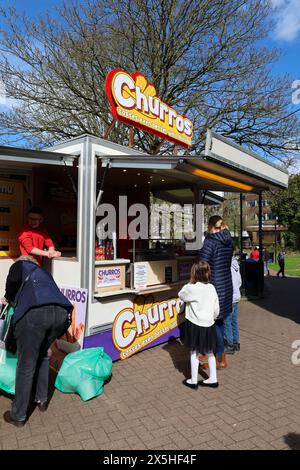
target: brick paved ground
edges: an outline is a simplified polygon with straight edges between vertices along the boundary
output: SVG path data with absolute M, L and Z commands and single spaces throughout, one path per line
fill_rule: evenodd
M 300 312 L 299 303 L 300 279 L 269 277 L 267 283 L 265 299 L 257 302 L 241 302 L 240 309 L 241 352 L 229 357 L 229 368 L 219 372 L 220 388 L 192 391 L 181 384 L 184 377 L 189 375 L 188 355 L 179 340 L 139 353 L 128 360 L 114 364 L 112 380 L 105 387 L 103 395 L 86 403 L 74 395 L 65 395 L 55 390 L 48 411 L 42 414 L 36 408 L 25 426 L 19 429 L 0 421 L 0 448 L 7 449 L 182 449 L 300 449 L 300 365 L 293 365 L 291 361 L 293 340 L 300 339 Z M 10 399 L 2 395 L 0 399 L 0 415 L 10 407 Z

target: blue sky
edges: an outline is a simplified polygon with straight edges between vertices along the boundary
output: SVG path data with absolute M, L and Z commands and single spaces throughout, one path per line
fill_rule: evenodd
M 282 54 L 281 59 L 273 68 L 274 74 L 289 73 L 295 79 L 300 79 L 300 63 L 299 59 L 300 53 L 300 0 L 271 0 L 273 7 L 273 12 L 276 25 L 270 36 L 265 43 L 271 47 L 280 47 Z M 13 6 L 20 11 L 25 11 L 30 16 L 42 14 L 47 11 L 51 14 L 55 14 L 55 10 L 58 5 L 62 3 L 62 0 L 0 0 L 1 6 Z
M 292 82 L 300 79 L 300 0 L 271 0 L 273 17 L 275 21 L 275 26 L 268 38 L 263 41 L 264 45 L 271 48 L 276 47 L 281 50 L 281 58 L 276 64 L 272 66 L 272 71 L 275 75 L 288 73 L 291 77 L 291 95 L 292 93 Z M 62 3 L 62 0 L 0 0 L 1 7 L 9 6 L 13 6 L 19 11 L 25 11 L 30 16 L 40 15 L 48 11 L 51 15 L 55 15 L 56 7 Z M 291 103 L 291 111 L 300 107 L 298 103 Z M 4 104 L 1 100 L 1 89 L 0 92 L 0 107 Z M 81 0 L 83 4 L 86 0 Z M 1 26 L 1 17 L 0 19 L 0 28 Z
M 274 67 L 274 73 L 289 73 L 295 79 L 300 79 L 300 63 L 299 59 L 300 53 L 300 0 L 271 0 L 273 5 L 273 11 L 275 22 L 275 28 L 267 41 L 271 46 L 280 48 L 282 53 L 280 60 Z
M 24 11 L 30 16 L 34 16 L 37 14 L 43 13 L 47 10 L 51 11 L 55 11 L 55 7 L 60 4 L 61 4 L 61 0 L 1 0 L 0 5 L 4 7 L 9 6 L 14 6 L 17 11 Z

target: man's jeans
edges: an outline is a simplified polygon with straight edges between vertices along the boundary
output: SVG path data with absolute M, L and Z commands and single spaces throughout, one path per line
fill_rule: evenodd
M 269 275 L 269 270 L 268 261 L 264 261 L 264 275 Z
M 36 380 L 35 397 L 35 402 L 46 402 L 48 398 L 49 366 L 48 349 L 55 339 L 59 337 L 64 333 L 68 316 L 66 309 L 59 306 L 51 305 L 30 309 L 17 323 L 15 329 L 15 335 L 17 344 L 18 362 L 16 376 L 16 384 L 15 397 L 12 404 L 12 416 L 15 420 L 22 421 L 26 420 L 34 380 Z
M 228 344 L 231 345 L 238 343 L 239 343 L 239 338 L 238 323 L 237 319 L 238 313 L 238 302 L 233 304 L 232 310 L 231 314 L 226 317 L 224 321 L 224 332 L 225 338 Z

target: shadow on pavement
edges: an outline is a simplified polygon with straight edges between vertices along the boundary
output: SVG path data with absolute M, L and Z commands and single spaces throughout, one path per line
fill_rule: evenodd
M 186 379 L 190 378 L 191 374 L 190 367 L 190 355 L 187 349 L 182 343 L 180 339 L 170 338 L 168 342 L 164 345 L 162 349 L 163 349 L 169 353 L 175 367 L 179 372 L 183 374 Z M 205 379 L 209 378 L 204 370 L 199 367 L 199 374 Z
M 291 320 L 299 324 L 300 324 L 300 314 L 299 303 L 298 301 L 300 297 L 300 277 L 287 277 L 283 278 L 275 276 L 271 276 L 265 277 L 265 284 L 264 299 L 251 300 L 251 302 L 277 315 Z
M 185 346 L 182 343 L 180 339 L 170 338 L 168 342 L 164 345 L 162 349 L 168 352 L 173 362 L 175 368 L 187 378 L 191 377 L 190 376 L 190 366 L 189 353 Z
M 285 443 L 293 450 L 300 450 L 300 434 L 292 433 L 290 433 L 286 435 L 285 434 L 284 439 Z
M 55 390 L 55 386 L 54 385 L 56 378 L 57 374 L 53 371 L 50 368 L 49 377 L 49 381 L 48 398 L 48 402 L 49 404 L 51 400 Z M 36 404 L 34 402 L 34 397 L 32 394 L 30 401 L 27 413 L 28 417 L 28 420 L 36 408 Z M 2 395 L 3 396 L 10 399 L 12 402 L 14 398 L 14 395 L 6 393 L 5 391 L 1 390 L 0 391 L 0 396 Z M 8 408 L 9 410 L 11 406 L 11 403 Z M 33 385 L 33 389 L 34 391 L 34 387 Z

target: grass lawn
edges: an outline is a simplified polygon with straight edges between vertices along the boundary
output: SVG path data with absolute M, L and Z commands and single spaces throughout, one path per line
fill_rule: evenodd
M 292 276 L 299 276 L 300 278 L 300 255 L 287 255 L 285 258 L 285 273 Z M 277 271 L 279 270 L 279 265 L 274 263 L 273 263 L 269 265 L 270 269 Z

